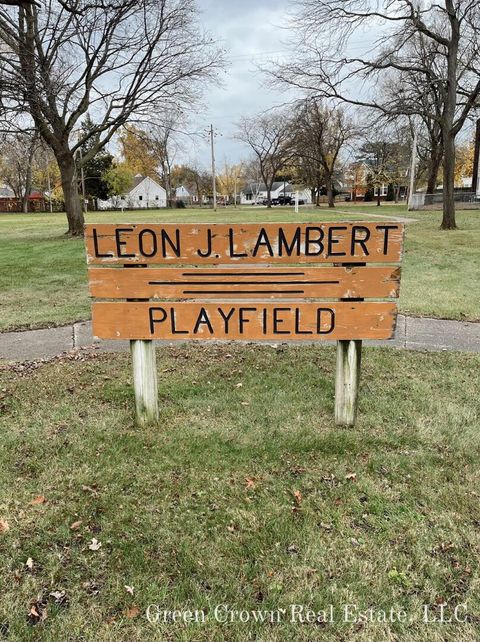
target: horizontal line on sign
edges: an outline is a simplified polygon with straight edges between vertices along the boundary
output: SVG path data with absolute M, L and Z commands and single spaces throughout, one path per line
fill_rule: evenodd
M 244 291 L 220 290 L 209 291 L 197 290 L 185 290 L 182 294 L 218 294 L 235 296 L 239 294 L 303 294 L 305 290 L 289 290 L 285 291 L 275 290 L 248 290 Z
M 233 276 L 302 276 L 306 273 L 302 272 L 276 272 L 272 271 L 264 272 L 240 272 L 236 271 L 228 272 L 229 273 L 214 271 L 216 272 L 202 272 L 182 273 L 182 276 L 188 277 L 191 276 L 195 277 L 210 276 L 220 276 L 224 277 Z
M 341 282 L 332 280 L 333 281 L 222 281 L 218 282 L 212 281 L 181 281 L 173 282 L 151 281 L 148 282 L 149 285 L 168 285 L 172 286 L 193 285 L 251 285 L 329 285 L 338 284 Z

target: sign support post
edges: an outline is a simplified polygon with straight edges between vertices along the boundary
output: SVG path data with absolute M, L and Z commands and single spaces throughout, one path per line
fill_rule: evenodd
M 336 367 L 335 394 L 335 424 L 342 425 L 351 427 L 355 425 L 357 412 L 360 381 L 362 344 L 362 340 L 339 340 L 337 344 Z M 338 264 L 345 268 L 364 267 L 365 263 L 348 263 L 346 264 Z M 341 301 L 363 301 L 363 298 L 342 298 Z
M 360 376 L 362 340 L 339 340 L 337 344 L 336 375 L 335 394 L 335 423 L 338 425 L 353 426 L 355 424 L 357 411 Z
M 142 426 L 156 423 L 159 418 L 157 369 L 156 364 L 156 354 L 154 344 L 152 340 L 130 340 L 130 347 L 132 360 L 133 374 L 133 384 L 134 388 L 137 422 Z M 130 265 L 126 264 L 124 268 L 147 268 L 147 264 L 137 265 Z M 126 299 L 132 301 L 148 301 L 148 299 Z
M 140 425 L 144 425 L 156 423 L 159 417 L 158 400 L 158 384 L 157 379 L 156 356 L 154 344 L 152 340 L 131 340 L 130 345 L 132 358 L 133 372 L 133 381 L 135 396 L 136 412 L 137 420 Z

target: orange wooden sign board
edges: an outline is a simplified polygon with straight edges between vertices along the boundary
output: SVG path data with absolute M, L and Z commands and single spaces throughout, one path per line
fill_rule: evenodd
M 203 264 L 211 264 L 288 263 L 292 264 L 347 263 L 355 262 L 370 263 L 395 263 L 401 260 L 403 236 L 403 225 L 399 223 L 315 223 L 307 224 L 277 223 L 228 225 L 224 224 L 147 224 L 117 225 L 109 224 L 89 225 L 85 227 L 87 258 L 89 264 Z
M 296 298 L 369 298 L 398 297 L 401 270 L 397 267 L 383 266 L 379 267 L 358 267 L 348 268 L 340 267 L 300 268 L 296 267 L 280 268 L 210 268 L 151 268 L 142 270 L 125 268 L 92 268 L 89 272 L 90 295 L 95 298 L 112 299 L 144 298 L 149 299 L 193 299 Z
M 208 303 L 184 302 L 163 303 L 141 302 L 98 302 L 93 304 L 93 322 L 94 332 L 99 338 L 134 339 L 150 340 L 154 339 L 173 340 L 177 339 L 216 340 L 289 340 L 293 339 L 342 340 L 354 338 L 377 339 L 391 339 L 394 325 L 396 307 L 394 303 L 380 302 L 356 303 L 344 302 L 284 303 Z
M 338 299 L 395 298 L 399 294 L 400 268 L 394 265 L 370 265 L 377 263 L 399 263 L 402 254 L 403 224 L 379 223 L 245 224 L 87 225 L 85 231 L 88 263 L 98 266 L 89 269 L 90 294 L 106 301 L 93 303 L 93 331 L 96 336 L 107 339 L 241 339 L 245 340 L 312 339 L 388 339 L 394 334 L 396 304 L 381 302 L 342 302 Z

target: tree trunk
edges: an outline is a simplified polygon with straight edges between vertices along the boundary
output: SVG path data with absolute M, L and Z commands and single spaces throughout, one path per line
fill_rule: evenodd
M 460 24 L 455 14 L 448 13 L 451 27 L 451 36 L 448 50 L 447 65 L 447 92 L 442 119 L 442 137 L 444 154 L 443 159 L 443 215 L 441 229 L 446 230 L 456 229 L 454 192 L 455 176 L 455 138 L 454 123 L 457 100 L 457 93 L 458 47 L 460 36 Z
M 329 208 L 334 208 L 335 206 L 334 190 L 333 186 L 333 182 L 329 179 L 327 181 L 327 190 L 328 204 Z
M 441 227 L 444 230 L 450 230 L 457 229 L 456 223 L 454 194 L 455 174 L 455 136 L 450 130 L 444 133 L 443 184 L 443 217 Z
M 61 176 L 62 186 L 64 197 L 65 207 L 68 224 L 68 234 L 72 236 L 78 236 L 83 235 L 84 217 L 81 205 L 81 198 L 78 189 L 78 185 L 74 161 L 72 157 L 64 156 L 59 160 L 59 165 Z
M 271 190 L 269 187 L 267 190 L 267 208 L 271 208 L 272 207 L 271 202 Z
M 378 207 L 381 206 L 381 197 L 380 186 L 378 186 L 377 189 L 377 205 Z
M 428 172 L 427 189 L 427 194 L 433 194 L 436 190 L 438 178 L 438 174 L 443 155 L 443 148 L 440 147 L 432 151 L 432 155 L 430 163 Z

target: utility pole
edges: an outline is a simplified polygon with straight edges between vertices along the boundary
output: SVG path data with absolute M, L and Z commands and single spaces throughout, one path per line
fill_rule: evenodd
M 46 147 L 44 147 L 45 159 L 45 164 L 47 183 L 47 188 L 49 196 L 49 209 L 51 215 L 53 212 L 52 202 L 51 183 L 50 172 L 49 161 L 47 153 Z
M 414 132 L 412 149 L 412 153 L 410 173 L 409 195 L 408 202 L 408 210 L 410 211 L 413 206 L 413 200 L 415 188 L 415 179 L 417 160 L 417 130 L 415 126 Z
M 212 177 L 213 199 L 213 208 L 216 213 L 217 210 L 217 204 L 216 181 L 216 176 L 215 157 L 214 140 L 214 136 L 213 123 L 210 127 L 211 156 L 212 168 Z
M 84 213 L 87 211 L 86 204 L 85 180 L 84 174 L 84 170 L 82 160 L 82 153 L 81 148 L 79 148 L 80 166 L 81 181 L 82 197 L 82 209 Z

